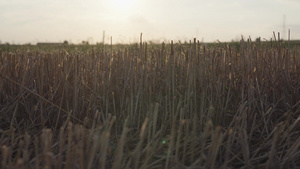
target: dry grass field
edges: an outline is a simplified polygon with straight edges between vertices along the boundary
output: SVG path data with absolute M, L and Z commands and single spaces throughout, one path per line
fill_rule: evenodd
M 275 40 L 267 43 L 242 39 L 239 44 L 239 48 L 223 43 L 216 46 L 206 46 L 195 40 L 188 44 L 172 43 L 157 45 L 148 45 L 142 42 L 122 48 L 107 46 L 106 51 L 102 48 L 91 48 L 87 50 L 71 50 L 63 47 L 47 50 L 24 48 L 8 51 L 0 50 L 0 168 L 5 169 L 17 168 L 90 169 L 100 168 L 127 169 L 155 169 L 242 168 L 300 168 L 300 48 L 287 45 Z

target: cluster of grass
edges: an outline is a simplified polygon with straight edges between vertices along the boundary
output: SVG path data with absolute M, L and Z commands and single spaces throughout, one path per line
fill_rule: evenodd
M 299 135 L 300 123 L 300 48 L 289 48 L 282 45 L 280 41 L 273 41 L 268 45 L 241 39 L 238 49 L 228 44 L 221 44 L 216 47 L 208 47 L 195 40 L 189 44 L 166 44 L 149 46 L 145 42 L 122 49 L 107 47 L 107 50 L 96 48 L 84 51 L 60 48 L 48 51 L 40 50 L 32 50 L 0 51 L 0 154 L 1 168 L 113 168 L 145 168 L 253 168 L 289 168 L 300 167 L 300 139 Z

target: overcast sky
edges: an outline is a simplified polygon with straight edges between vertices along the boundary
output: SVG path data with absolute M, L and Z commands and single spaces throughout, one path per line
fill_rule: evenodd
M 112 35 L 114 43 L 118 43 L 137 42 L 142 31 L 144 40 L 164 41 L 175 40 L 189 40 L 195 37 L 201 41 L 208 42 L 219 40 L 222 42 L 234 40 L 240 40 L 241 34 L 245 37 L 251 36 L 252 40 L 258 37 L 269 39 L 272 35 L 273 31 L 279 32 L 287 38 L 287 30 L 291 28 L 291 39 L 300 39 L 300 0 L 192 0 L 0 0 L 0 41 L 3 43 L 7 42 L 17 44 L 43 42 L 62 42 L 66 40 L 73 43 L 78 43 L 89 40 L 92 43 L 101 42 L 104 29 L 107 43 Z M 285 14 L 286 33 L 283 32 L 284 18 Z

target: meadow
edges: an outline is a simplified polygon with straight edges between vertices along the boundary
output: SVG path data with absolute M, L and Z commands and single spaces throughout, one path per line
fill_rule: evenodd
M 133 45 L 79 46 L 53 46 L 49 47 L 25 46 L 7 49 L 2 46 L 0 53 L 0 154 L 1 168 L 41 168 L 66 169 L 81 168 L 92 169 L 96 168 L 131 169 L 164 169 L 233 168 L 300 168 L 300 50 L 299 46 L 280 41 L 275 36 L 273 41 L 265 42 L 243 39 L 238 43 L 203 44 L 195 39 L 189 43 L 177 43 L 149 44 L 142 42 Z

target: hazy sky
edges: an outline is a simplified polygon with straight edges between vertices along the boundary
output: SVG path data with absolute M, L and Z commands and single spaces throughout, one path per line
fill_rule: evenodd
M 61 42 L 65 40 L 74 43 L 79 43 L 84 40 L 88 40 L 93 43 L 102 41 L 103 29 L 106 33 L 106 41 L 108 43 L 111 35 L 113 38 L 113 42 L 137 42 L 142 31 L 144 40 L 166 41 L 173 40 L 189 40 L 195 37 L 200 40 L 206 42 L 218 40 L 223 41 L 240 40 L 241 34 L 245 37 L 251 36 L 252 40 L 258 37 L 269 39 L 272 35 L 273 31 L 280 32 L 287 37 L 287 33 L 283 33 L 284 14 L 286 17 L 285 21 L 286 31 L 291 28 L 291 39 L 300 39 L 300 0 L 187 0 L 0 0 L 0 41 L 18 44 L 22 43 L 51 42 Z

